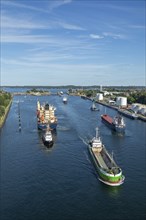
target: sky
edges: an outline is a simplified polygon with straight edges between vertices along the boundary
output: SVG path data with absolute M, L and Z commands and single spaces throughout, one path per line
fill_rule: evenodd
M 1 46 L 1 55 L 0 60 L 1 64 L 0 71 L 1 72 L 0 79 L 1 86 L 25 86 L 30 85 L 35 86 L 39 85 L 44 86 L 78 85 L 85 86 L 99 85 L 108 86 L 146 86 L 146 65 L 145 61 L 146 55 L 146 0 L 106 0 L 46 0 L 0 0 L 0 6 L 1 30 L 0 34 Z

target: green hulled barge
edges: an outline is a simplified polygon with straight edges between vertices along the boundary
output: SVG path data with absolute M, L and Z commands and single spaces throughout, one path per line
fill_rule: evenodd
M 123 176 L 122 171 L 120 167 L 118 167 L 113 158 L 107 151 L 100 138 L 98 134 L 98 128 L 96 128 L 96 137 L 93 138 L 89 143 L 89 151 L 92 158 L 97 171 L 99 176 L 99 180 L 104 183 L 111 186 L 118 186 L 124 183 L 124 181 L 125 177 Z

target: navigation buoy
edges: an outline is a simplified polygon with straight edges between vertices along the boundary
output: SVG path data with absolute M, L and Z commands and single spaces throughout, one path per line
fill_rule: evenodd
M 19 125 L 19 131 L 21 131 L 21 125 Z
M 20 103 L 18 103 L 18 114 L 19 126 L 19 133 L 21 130 L 21 124 L 20 111 Z

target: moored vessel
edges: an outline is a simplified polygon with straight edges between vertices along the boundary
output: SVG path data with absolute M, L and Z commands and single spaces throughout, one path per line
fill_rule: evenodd
M 131 112 L 127 110 L 118 109 L 118 112 L 123 115 L 129 118 L 133 119 L 137 119 L 138 117 L 138 115 L 133 112 Z
M 43 105 L 40 105 L 40 103 L 38 100 L 37 105 L 37 119 L 38 129 L 41 130 L 46 130 L 49 125 L 51 131 L 52 130 L 56 130 L 57 124 L 57 119 L 55 115 L 55 112 L 56 108 L 54 106 L 47 103 Z
M 102 116 L 101 114 L 101 118 L 104 123 L 110 128 L 114 131 L 119 132 L 124 132 L 125 130 L 125 123 L 123 117 L 120 115 L 118 115 L 113 118 L 112 118 L 108 115 L 107 114 L 103 114 Z
M 91 156 L 93 160 L 94 164 L 99 176 L 99 180 L 105 184 L 107 185 L 114 186 L 118 186 L 124 183 L 124 181 L 125 177 L 123 176 L 122 171 L 120 167 L 118 167 L 113 158 L 107 151 L 105 147 L 102 143 L 101 139 L 99 136 L 98 132 L 98 128 L 96 128 L 96 136 L 89 142 L 89 146 L 88 148 Z

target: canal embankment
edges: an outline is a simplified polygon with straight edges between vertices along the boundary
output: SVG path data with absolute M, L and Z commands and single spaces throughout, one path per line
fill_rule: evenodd
M 101 105 L 105 106 L 114 110 L 118 111 L 119 107 L 117 106 L 111 105 L 103 101 L 97 101 L 96 99 L 95 103 L 97 103 Z M 137 115 L 137 119 L 141 120 L 145 122 L 146 122 L 146 117 L 144 115 L 138 114 Z M 81 98 L 91 100 L 89 101 L 93 101 L 93 98 L 92 98 L 81 96 Z M 129 113 L 133 114 L 132 113 L 132 112 L 129 111 Z
M 2 128 L 3 124 L 4 124 L 10 109 L 12 103 L 12 99 L 11 99 L 8 105 L 5 109 L 5 113 L 0 117 L 0 130 Z

